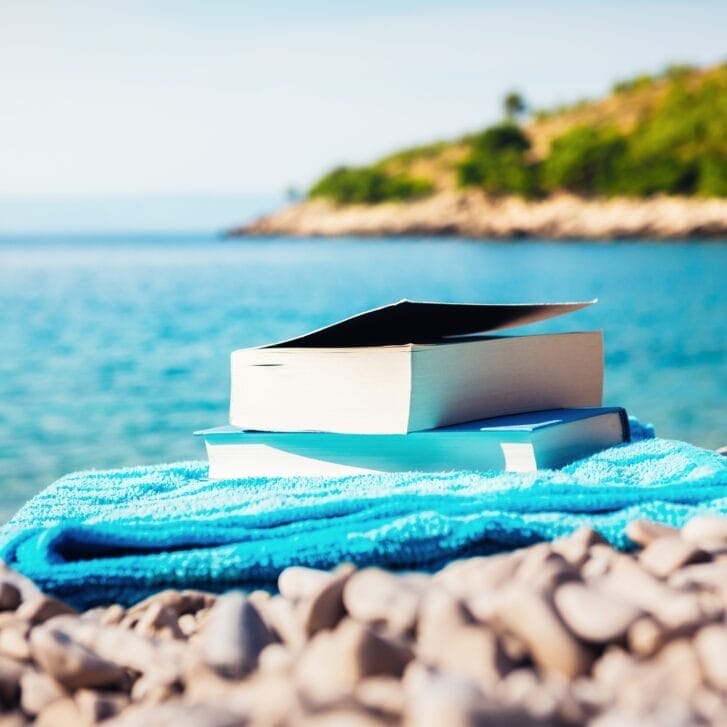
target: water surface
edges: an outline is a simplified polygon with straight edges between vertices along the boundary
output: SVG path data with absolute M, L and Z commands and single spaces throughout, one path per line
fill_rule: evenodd
M 526 329 L 534 332 L 602 328 L 606 347 L 605 403 L 623 405 L 641 418 L 654 423 L 660 436 L 679 438 L 712 448 L 727 443 L 727 351 L 726 245 L 703 243 L 477 243 L 453 239 L 395 240 L 221 240 L 208 235 L 118 236 L 108 237 L 0 238 L 0 520 L 8 516 L 22 501 L 67 471 L 204 457 L 203 445 L 191 435 L 192 430 L 225 423 L 229 388 L 229 352 L 237 347 L 261 344 L 296 335 L 355 312 L 402 298 L 470 302 L 516 302 L 600 298 L 592 308 Z

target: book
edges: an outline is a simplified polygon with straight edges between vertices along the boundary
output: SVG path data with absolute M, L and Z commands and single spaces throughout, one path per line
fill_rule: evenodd
M 271 345 L 232 351 L 231 358 L 230 424 L 241 429 L 284 432 L 317 431 L 340 433 L 395 434 L 426 430 L 500 415 L 547 409 L 600 406 L 603 380 L 603 343 L 599 331 L 517 336 L 498 335 L 501 330 L 580 309 L 594 302 L 506 305 L 474 305 L 401 301 L 395 304 L 370 310 L 305 335 Z
M 213 480 L 251 477 L 338 476 L 381 472 L 479 470 L 533 471 L 537 469 L 556 468 L 600 450 L 629 440 L 628 419 L 623 408 L 600 408 L 561 409 L 500 417 L 408 434 L 380 434 L 370 435 L 315 432 L 300 433 L 252 432 L 229 426 L 203 430 L 194 434 L 204 437 L 209 461 L 209 478 Z

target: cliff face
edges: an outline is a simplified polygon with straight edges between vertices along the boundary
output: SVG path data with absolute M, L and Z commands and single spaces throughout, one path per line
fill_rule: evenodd
M 556 195 L 541 201 L 526 201 L 518 197 L 491 198 L 477 191 L 457 192 L 441 192 L 424 199 L 407 203 L 337 206 L 325 200 L 307 200 L 230 231 L 229 235 L 360 236 L 449 235 L 476 238 L 500 238 L 599 239 L 638 238 L 670 239 L 706 237 L 727 239 L 727 200 L 672 197 L 658 197 L 646 199 L 619 198 L 604 200 L 588 200 L 565 194 Z

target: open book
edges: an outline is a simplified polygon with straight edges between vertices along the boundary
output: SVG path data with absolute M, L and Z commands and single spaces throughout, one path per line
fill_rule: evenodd
M 231 354 L 231 385 L 230 424 L 244 430 L 395 434 L 436 428 L 495 416 L 547 409 L 600 406 L 603 374 L 603 349 L 600 331 L 522 336 L 492 335 L 501 330 L 541 320 L 579 309 L 595 302 L 507 305 L 475 305 L 402 301 L 353 316 L 300 337 L 262 347 L 237 350 Z

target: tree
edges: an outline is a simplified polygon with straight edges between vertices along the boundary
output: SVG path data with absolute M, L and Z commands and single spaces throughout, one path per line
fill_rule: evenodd
M 503 107 L 507 118 L 513 120 L 517 117 L 525 113 L 527 109 L 526 102 L 518 92 L 512 91 L 505 95 L 503 102 Z

